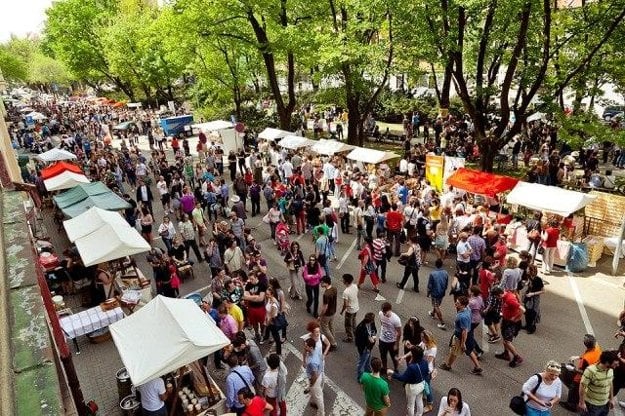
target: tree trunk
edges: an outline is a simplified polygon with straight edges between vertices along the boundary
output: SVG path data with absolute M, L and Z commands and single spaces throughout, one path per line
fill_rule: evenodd
M 449 109 L 450 103 L 450 91 L 452 75 L 452 69 L 453 61 L 450 59 L 445 68 L 442 86 L 440 93 L 439 102 L 439 107 L 442 109 Z
M 493 172 L 494 163 L 495 157 L 498 152 L 498 148 L 492 145 L 491 140 L 485 137 L 477 141 L 480 149 L 480 167 L 482 171 L 489 172 Z
M 353 96 L 353 92 L 348 92 L 347 102 L 348 116 L 347 141 L 348 144 L 358 146 L 362 146 L 364 142 L 364 132 L 362 116 L 360 115 L 359 101 L 357 97 Z

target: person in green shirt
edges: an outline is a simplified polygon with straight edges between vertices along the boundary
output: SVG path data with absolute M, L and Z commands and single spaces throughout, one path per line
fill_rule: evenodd
M 389 389 L 387 381 L 380 377 L 380 373 L 382 366 L 382 362 L 380 358 L 376 357 L 371 360 L 372 373 L 364 372 L 359 381 L 363 388 L 365 396 L 366 406 L 365 416 L 385 416 L 390 406 Z
M 600 356 L 598 363 L 589 366 L 584 370 L 579 387 L 579 397 L 578 410 L 589 416 L 607 416 L 609 412 L 614 406 L 612 381 L 613 379 L 613 369 L 618 366 L 619 359 L 616 351 L 603 351 Z

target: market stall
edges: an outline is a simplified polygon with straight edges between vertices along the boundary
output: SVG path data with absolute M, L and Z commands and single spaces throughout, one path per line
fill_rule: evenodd
M 337 153 L 341 153 L 349 151 L 356 147 L 336 140 L 328 139 L 321 139 L 311 146 L 311 150 L 317 153 L 327 155 L 333 155 Z
M 78 159 L 76 155 L 66 150 L 58 148 L 53 148 L 34 157 L 37 159 L 44 162 L 50 162 L 66 160 L 73 160 Z
M 90 266 L 148 251 L 151 248 L 148 242 L 139 234 L 137 230 L 129 226 L 125 227 L 115 226 L 107 223 L 89 234 L 76 239 L 75 243 L 85 266 Z
M 216 409 L 219 414 L 225 413 L 225 401 L 221 392 L 199 360 L 227 346 L 230 342 L 209 316 L 202 311 L 193 300 L 169 298 L 158 296 L 137 312 L 110 326 L 113 339 L 130 378 L 135 386 L 141 385 L 156 378 L 165 376 L 167 383 L 172 383 L 177 390 L 169 409 L 178 409 L 180 414 L 187 411 L 189 405 L 198 410 Z
M 304 137 L 292 135 L 291 136 L 287 136 L 278 142 L 278 146 L 289 149 L 294 150 L 301 148 L 308 147 L 314 145 L 316 141 L 308 139 Z
M 460 168 L 447 178 L 447 184 L 474 194 L 483 195 L 492 197 L 503 192 L 513 189 L 519 181 L 518 179 L 486 172 L 464 168 Z
M 619 259 L 625 256 L 625 242 L 622 237 L 625 224 L 625 196 L 595 191 L 591 191 L 590 195 L 597 197 L 585 207 L 584 228 L 584 232 L 587 238 L 592 238 L 601 246 L 595 249 L 597 252 L 613 256 L 612 267 L 612 274 L 617 275 L 618 269 Z
M 54 202 L 65 215 L 71 218 L 75 217 L 95 206 L 110 211 L 117 211 L 129 208 L 131 205 L 101 182 L 91 182 L 93 183 L 81 184 L 59 195 L 53 197 Z
M 400 158 L 401 156 L 395 153 L 386 151 L 380 151 L 378 150 L 359 147 L 355 147 L 346 157 L 348 159 L 358 161 L 363 163 L 372 164 L 377 164 L 391 159 Z
M 273 141 L 289 136 L 294 135 L 294 133 L 278 129 L 272 128 L 265 128 L 258 136 L 259 138 L 271 141 Z
M 512 205 L 519 205 L 545 214 L 544 219 L 554 215 L 564 218 L 582 209 L 596 198 L 594 195 L 568 190 L 562 188 L 533 183 L 519 182 L 506 198 L 506 203 Z M 509 245 L 516 250 L 525 250 L 529 245 L 526 227 L 520 222 L 510 224 L 509 232 L 510 236 Z M 571 235 L 566 235 L 557 242 L 556 256 L 554 264 L 566 267 L 572 247 Z M 591 259 L 592 263 L 598 259 Z M 573 239 L 576 233 L 572 233 Z
M 41 177 L 43 180 L 51 178 L 60 174 L 67 171 L 79 174 L 83 174 L 83 173 L 80 167 L 72 163 L 64 162 L 65 161 L 60 161 L 47 167 L 41 170 Z
M 68 171 L 65 171 L 60 174 L 48 179 L 44 179 L 44 185 L 48 191 L 52 191 L 63 190 L 72 188 L 81 184 L 89 183 L 90 181 L 85 175 Z
M 63 223 L 67 236 L 70 242 L 74 242 L 78 239 L 86 236 L 96 231 L 103 226 L 108 224 L 114 227 L 127 228 L 131 228 L 127 221 L 118 213 L 109 211 L 96 207 L 92 207 L 92 208 L 73 218 L 65 221 Z
M 191 128 L 208 134 L 208 140 L 213 142 L 220 143 L 222 148 L 227 156 L 230 151 L 238 151 L 243 149 L 243 142 L 237 131 L 235 130 L 235 126 L 232 122 L 221 120 L 216 120 L 210 122 L 200 123 L 191 125 Z

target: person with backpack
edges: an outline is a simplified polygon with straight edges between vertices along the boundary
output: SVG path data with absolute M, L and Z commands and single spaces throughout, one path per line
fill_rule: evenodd
M 562 383 L 559 378 L 561 371 L 561 364 L 551 359 L 546 365 L 543 371 L 533 375 L 523 384 L 522 391 L 526 398 L 526 416 L 551 416 L 553 407 L 559 402 L 562 392 Z

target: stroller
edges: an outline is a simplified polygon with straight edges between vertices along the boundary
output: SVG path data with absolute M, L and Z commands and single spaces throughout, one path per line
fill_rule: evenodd
M 275 233 L 277 244 L 281 254 L 284 255 L 288 252 L 290 246 L 289 231 L 289 227 L 284 221 L 280 221 L 276 227 Z

